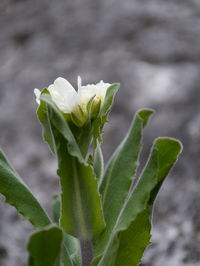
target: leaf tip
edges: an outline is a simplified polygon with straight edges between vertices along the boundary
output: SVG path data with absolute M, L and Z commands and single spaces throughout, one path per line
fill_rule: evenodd
M 159 149 L 161 147 L 162 149 L 162 146 L 167 145 L 171 147 L 171 148 L 173 147 L 177 154 L 177 156 L 181 153 L 183 149 L 183 145 L 182 145 L 181 141 L 175 138 L 169 137 L 160 137 L 155 140 L 157 148 Z
M 158 179 L 160 181 L 168 174 L 170 170 L 177 160 L 182 150 L 182 145 L 180 141 L 174 138 L 164 137 L 160 138 L 157 138 L 155 141 L 155 146 L 156 144 L 158 162 L 159 166 Z
M 141 120 L 142 120 L 143 126 L 144 127 L 145 127 L 149 119 L 155 112 L 156 111 L 150 108 L 146 108 L 144 109 L 140 109 L 137 113 Z

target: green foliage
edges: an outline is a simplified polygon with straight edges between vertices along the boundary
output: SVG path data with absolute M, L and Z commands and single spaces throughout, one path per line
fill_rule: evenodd
M 99 256 L 104 250 L 110 237 L 112 231 L 121 210 L 128 195 L 132 182 L 135 177 L 137 167 L 139 163 L 138 161 L 139 155 L 142 145 L 142 131 L 153 111 L 144 109 L 138 112 L 135 117 L 132 124 L 130 129 L 127 135 L 123 141 L 119 146 L 111 158 L 109 162 L 104 176 L 100 185 L 100 191 L 102 195 L 102 202 L 104 217 L 106 223 L 106 227 L 100 238 L 96 241 L 95 246 L 95 256 Z
M 118 84 L 112 84 L 107 90 L 103 105 L 101 110 L 97 118 L 93 121 L 92 126 L 93 135 L 94 139 L 94 145 L 95 149 L 97 145 L 97 140 L 100 144 L 102 140 L 101 134 L 102 136 L 103 131 L 103 127 L 107 120 L 108 115 L 111 109 L 112 104 L 114 99 L 114 97 L 119 88 L 120 85 Z
M 70 234 L 77 237 L 82 238 L 87 238 L 96 237 L 100 232 L 104 226 L 104 224 L 100 204 L 100 197 L 98 193 L 98 185 L 94 175 L 90 166 L 82 164 L 76 159 L 71 157 L 66 150 L 66 146 L 61 140 L 58 150 L 59 165 L 58 174 L 61 178 L 62 194 L 61 196 L 62 200 L 61 224 L 65 231 Z
M 98 264 L 99 266 L 108 265 L 130 265 L 134 266 L 138 264 L 142 256 L 143 251 L 149 242 L 150 236 L 150 220 L 152 212 L 152 207 L 157 194 L 161 185 L 177 158 L 182 149 L 181 145 L 177 140 L 168 138 L 161 138 L 156 140 L 153 146 L 152 151 L 146 166 L 134 190 L 130 192 L 130 194 L 122 209 L 113 229 L 105 250 Z M 146 227 L 138 227 L 138 224 L 146 224 Z M 134 234 L 138 230 L 138 235 L 142 236 L 141 238 Z M 126 255 L 126 261 L 122 260 Z M 127 250 L 128 247 L 129 253 Z
M 179 141 L 171 138 L 158 138 L 154 143 L 148 160 L 140 177 L 136 180 L 140 154 L 142 147 L 142 140 L 143 130 L 154 111 L 150 109 L 144 109 L 137 112 L 131 125 L 129 132 L 111 157 L 104 173 L 104 164 L 100 144 L 102 140 L 103 127 L 107 119 L 115 94 L 119 88 L 119 84 L 113 84 L 108 88 L 102 107 L 101 102 L 93 103 L 95 95 L 89 101 L 85 112 L 81 109 L 74 114 L 65 114 L 54 104 L 48 90 L 44 89 L 40 97 L 40 103 L 37 113 L 43 128 L 43 135 L 51 150 L 58 160 L 58 168 L 57 173 L 60 178 L 61 190 L 61 195 L 56 196 L 53 208 L 53 223 L 39 203 L 11 166 L 0 150 L 0 193 L 4 195 L 7 202 L 16 208 L 25 218 L 31 222 L 38 231 L 31 236 L 28 244 L 29 258 L 29 266 L 81 266 L 83 255 L 80 246 L 87 242 L 93 246 L 93 257 L 92 266 L 136 266 L 141 260 L 144 251 L 150 242 L 151 234 L 151 218 L 155 199 L 164 180 L 180 154 L 182 147 Z
M 69 152 L 71 155 L 79 159 L 80 162 L 84 162 L 84 159 L 82 155 L 76 140 L 69 126 L 66 122 L 64 117 L 52 101 L 48 91 L 45 88 L 42 93 L 40 98 L 41 102 L 37 112 L 39 120 L 43 126 L 43 132 L 44 138 L 47 142 L 55 154 L 56 154 L 56 146 L 54 138 L 53 127 L 55 127 L 62 135 L 65 138 Z
M 115 261 L 114 265 L 117 266 L 121 266 L 123 261 L 123 265 L 126 266 L 133 265 L 137 265 L 140 261 L 145 248 L 150 244 L 150 233 L 151 227 L 149 219 L 149 214 L 147 210 L 146 210 L 137 215 L 137 216 L 134 221 L 129 226 L 127 230 L 121 232 L 118 236 L 119 247 L 116 249 L 114 257 L 115 257 Z
M 64 256 L 66 252 L 68 253 L 70 257 L 72 262 L 73 262 L 74 266 L 78 266 L 81 265 L 81 255 L 79 239 L 76 238 L 66 233 L 64 233 L 63 246 L 63 252 L 62 250 L 63 255 L 63 259 L 65 259 Z M 53 197 L 55 198 L 55 199 L 53 207 L 53 212 L 54 222 L 59 225 L 60 221 L 61 207 L 61 197 L 57 195 Z
M 59 227 L 55 226 L 51 226 L 51 227 L 44 228 L 44 229 L 33 234 L 30 238 L 28 245 L 29 255 L 30 253 L 29 260 L 29 266 L 53 266 L 58 265 L 60 252 L 61 252 L 61 246 L 63 239 L 63 233 L 61 229 Z M 65 265 L 73 265 L 68 256 L 68 264 Z
M 46 120 L 50 121 L 50 122 L 44 132 L 48 131 L 51 127 L 51 140 L 46 138 L 50 146 L 54 145 L 54 151 L 57 156 L 58 164 L 58 170 L 57 172 L 60 177 L 60 181 L 62 190 L 61 197 L 62 204 L 61 205 L 61 224 L 65 232 L 79 238 L 87 239 L 94 238 L 100 233 L 104 226 L 103 217 L 100 202 L 100 196 L 98 192 L 98 183 L 91 167 L 85 162 L 80 150 L 77 142 L 70 128 L 51 100 L 50 96 L 44 91 L 41 97 L 41 102 L 42 110 L 39 106 L 38 115 L 44 127 L 48 124 L 40 118 L 46 116 Z M 46 108 L 44 108 L 44 103 L 46 104 Z
M 1 150 L 0 151 L 0 192 L 5 198 L 6 202 L 15 207 L 19 213 L 23 215 L 24 219 L 28 220 L 32 223 L 35 228 L 41 228 L 51 223 L 49 218 L 44 210 L 39 203 L 30 190 L 24 183 L 16 172 L 10 165 L 10 164 Z
M 67 251 L 70 257 L 72 262 L 73 262 L 74 266 L 80 266 L 81 264 L 81 255 L 80 244 L 79 240 L 71 235 L 64 233 L 64 243 L 63 241 L 64 248 L 63 252 L 66 253 Z

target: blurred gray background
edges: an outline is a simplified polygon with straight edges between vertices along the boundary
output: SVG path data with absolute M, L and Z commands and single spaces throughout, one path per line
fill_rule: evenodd
M 125 134 L 136 110 L 143 107 L 151 107 L 157 111 L 144 132 L 144 150 L 142 154 L 142 166 L 147 158 L 153 140 L 159 136 L 170 136 L 179 138 L 183 142 L 184 150 L 179 161 L 164 184 L 155 207 L 152 243 L 145 253 L 142 266 L 195 266 L 200 264 L 200 182 L 199 178 L 200 160 L 200 0 L 194 0 L 77 0 L 72 1 L 10 0 L 0 0 L 0 145 L 16 169 L 43 205 L 51 214 L 52 195 L 59 191 L 58 179 L 55 173 L 56 163 L 47 146 L 42 140 L 42 132 L 36 116 L 36 105 L 33 90 L 36 87 L 41 89 L 51 83 L 59 76 L 66 77 L 75 87 L 77 75 L 81 75 L 84 84 L 97 82 L 102 79 L 106 82 L 121 82 L 121 88 L 115 100 L 109 124 L 105 128 L 103 148 L 106 162 Z M 23 221 L 21 216 L 0 197 L 0 266 L 26 266 L 27 255 L 26 244 L 32 228 L 27 221 Z

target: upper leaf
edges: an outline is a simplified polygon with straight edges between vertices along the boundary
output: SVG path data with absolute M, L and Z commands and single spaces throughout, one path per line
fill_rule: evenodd
M 16 208 L 18 212 L 24 216 L 24 219 L 28 220 L 32 223 L 35 228 L 41 228 L 51 223 L 49 218 L 44 210 L 39 203 L 30 190 L 24 183 L 19 176 L 15 171 L 10 165 L 8 161 L 2 151 L 0 149 L 0 193 L 4 195 L 7 203 L 8 203 Z
M 95 257 L 102 253 L 108 242 L 113 228 L 116 222 L 120 212 L 128 195 L 132 182 L 135 177 L 137 167 L 139 163 L 138 160 L 141 148 L 142 148 L 142 131 L 153 111 L 149 109 L 145 109 L 140 111 L 136 114 L 130 129 L 127 135 L 123 141 L 114 153 L 109 162 L 105 173 L 100 186 L 100 192 L 102 195 L 102 203 L 106 225 L 106 227 L 104 231 L 96 242 L 95 245 Z
M 71 155 L 76 157 L 78 158 L 80 162 L 84 162 L 84 159 L 82 155 L 76 140 L 69 126 L 61 112 L 57 109 L 55 105 L 52 101 L 48 91 L 44 89 L 40 97 L 40 105 L 38 109 L 38 116 L 44 128 L 44 136 L 45 140 L 49 143 L 50 147 L 54 146 L 53 150 L 55 154 L 56 147 L 55 149 L 55 143 L 54 137 L 52 131 L 52 125 L 57 128 L 57 129 L 63 136 L 66 139 L 68 147 L 68 150 Z M 46 110 L 43 105 L 45 102 L 46 108 Z
M 101 109 L 99 114 L 93 122 L 92 126 L 93 130 L 94 143 L 94 147 L 96 148 L 97 142 L 97 139 L 99 143 L 102 141 L 101 136 L 103 132 L 103 127 L 104 125 L 107 121 L 107 117 L 110 111 L 113 101 L 115 95 L 118 90 L 120 85 L 118 84 L 113 84 L 107 89 L 105 98 Z
M 100 116 L 102 117 L 107 114 L 107 113 L 110 109 L 113 103 L 113 101 L 114 97 L 120 86 L 120 84 L 116 83 L 117 84 L 113 84 L 109 87 L 108 88 L 106 92 L 106 95 L 104 100 L 103 105 L 100 112 Z
M 54 137 L 52 131 L 51 121 L 49 119 L 49 114 L 50 110 L 49 109 L 44 101 L 40 101 L 40 104 L 38 108 L 37 113 L 39 119 L 43 127 L 43 133 L 44 139 L 49 145 L 52 152 L 55 153 L 55 148 Z M 44 89 L 42 93 L 49 93 L 47 89 Z

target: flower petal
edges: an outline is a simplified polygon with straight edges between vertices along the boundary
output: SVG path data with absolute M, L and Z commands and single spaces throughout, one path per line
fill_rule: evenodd
M 80 105 L 84 105 L 86 108 L 87 104 L 92 97 L 96 94 L 94 89 L 88 86 L 83 86 L 79 89 L 78 93 L 79 99 L 79 103 Z
M 40 97 L 41 91 L 39 89 L 35 88 L 34 91 L 35 97 L 36 95 L 36 100 L 37 104 L 40 104 Z
M 85 102 L 90 100 L 92 96 L 96 95 L 95 99 L 93 100 L 101 100 L 101 103 L 103 103 L 106 94 L 107 88 L 112 84 L 106 83 L 105 83 L 102 81 L 98 82 L 100 83 L 94 84 L 90 84 L 81 87 L 80 94 L 81 102 Z
M 54 82 L 54 84 L 51 84 L 48 88 L 49 91 L 51 95 L 52 99 L 59 109 L 65 113 L 71 113 L 72 110 L 77 103 L 78 101 L 78 97 L 77 93 L 70 83 L 66 80 L 64 78 L 58 77 Z
M 78 76 L 77 79 L 78 91 L 81 89 L 82 85 L 82 80 L 80 76 Z
M 102 79 L 100 82 L 96 84 L 96 91 L 97 97 L 99 97 L 103 100 L 104 100 L 106 93 L 106 92 L 108 88 L 111 84 L 107 83 L 104 83 Z
M 61 77 L 59 77 L 54 81 L 54 85 L 56 88 L 57 89 L 61 92 L 62 91 L 75 91 L 75 90 L 71 84 L 65 79 Z

